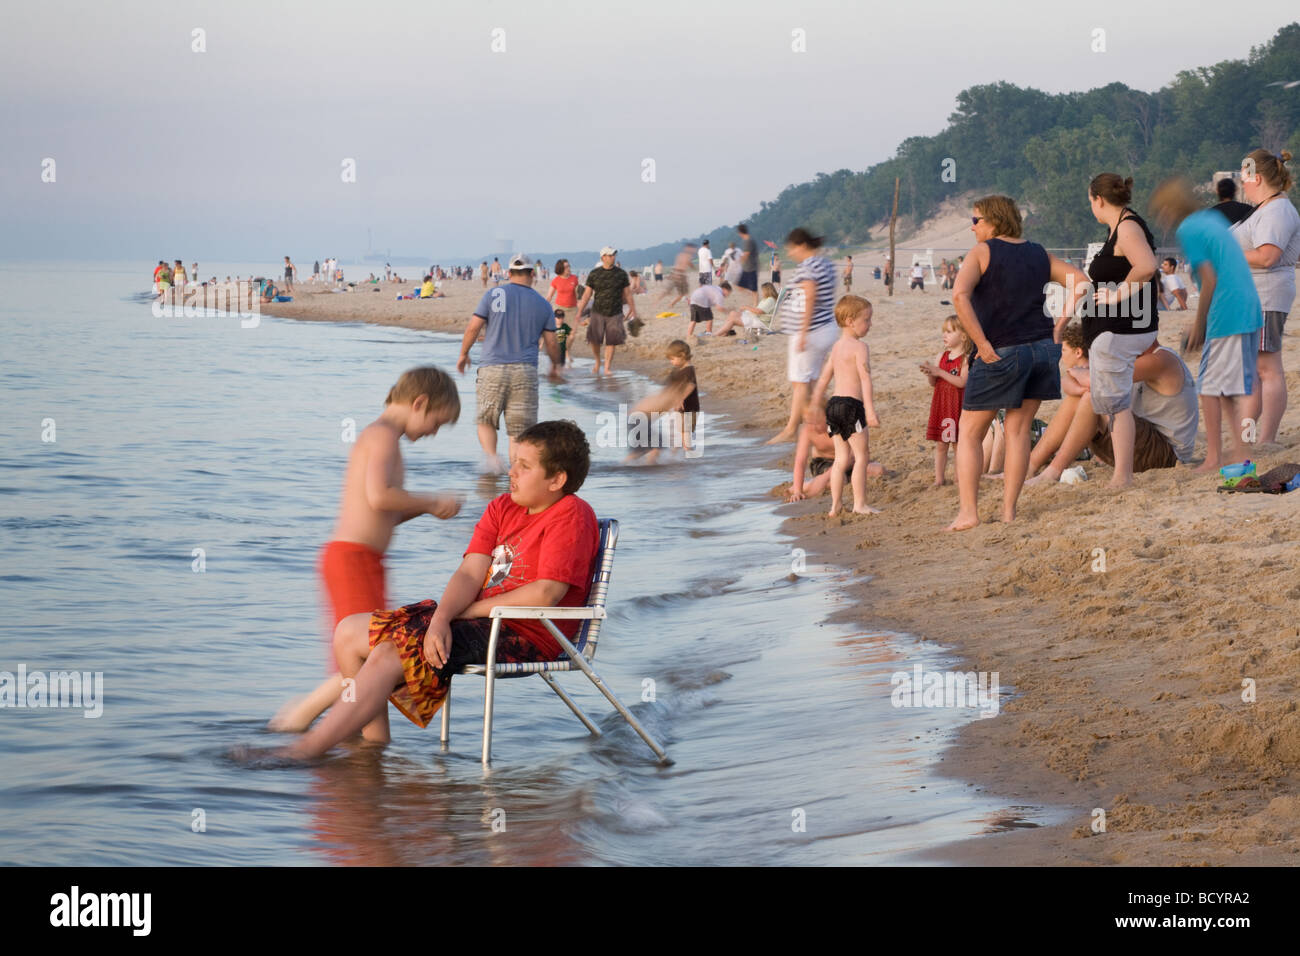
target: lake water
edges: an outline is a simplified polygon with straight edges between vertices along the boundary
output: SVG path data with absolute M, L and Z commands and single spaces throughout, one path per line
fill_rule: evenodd
M 347 745 L 318 766 L 254 770 L 227 757 L 233 746 L 280 743 L 263 725 L 287 697 L 311 689 L 323 674 L 326 632 L 314 564 L 331 533 L 346 454 L 345 419 L 368 424 L 401 370 L 416 364 L 454 365 L 459 337 L 392 328 L 274 320 L 244 330 L 237 318 L 159 319 L 131 296 L 148 286 L 139 267 L 91 266 L 94 297 L 51 296 L 63 268 L 0 264 L 4 360 L 0 479 L 0 670 L 103 672 L 102 717 L 71 708 L 0 708 L 0 864 L 851 864 L 908 862 L 911 852 L 985 831 L 1005 806 L 933 771 L 941 750 L 972 709 L 896 709 L 889 704 L 892 672 L 950 667 L 941 650 L 905 636 L 822 624 L 846 600 L 834 589 L 842 575 L 818 567 L 791 581 L 792 547 L 766 491 L 780 480 L 767 452 L 716 417 L 703 422 L 704 455 L 654 468 L 621 467 L 622 449 L 595 447 L 592 472 L 580 495 L 621 525 L 607 620 L 595 666 L 677 761 L 663 768 L 580 674 L 559 678 L 607 733 L 595 741 L 537 678 L 499 683 L 491 772 L 478 764 L 483 680 L 468 676 L 454 682 L 451 750 L 441 753 L 435 724 L 423 732 L 391 710 L 394 740 L 386 750 Z M 462 423 L 404 449 L 410 489 L 462 491 L 467 507 L 449 522 L 423 518 L 400 527 L 388 557 L 390 598 L 399 604 L 439 595 L 486 503 L 506 486 L 478 476 L 472 374 L 462 379 Z M 563 386 L 542 385 L 542 417 L 572 417 L 595 439 L 597 418 L 652 386 L 629 371 L 594 383 L 586 360 Z M 218 275 L 256 271 L 222 264 Z

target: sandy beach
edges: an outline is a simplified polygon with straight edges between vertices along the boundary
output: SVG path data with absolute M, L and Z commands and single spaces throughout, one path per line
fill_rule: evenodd
M 870 432 L 871 454 L 887 471 L 868 483 L 868 499 L 882 514 L 826 518 L 827 499 L 784 505 L 787 482 L 772 489 L 772 507 L 780 508 L 810 563 L 845 567 L 854 608 L 844 614 L 863 627 L 903 631 L 953 647 L 972 671 L 998 671 L 1002 688 L 1014 691 L 995 718 L 971 722 L 944 758 L 946 772 L 1010 803 L 1045 807 L 1064 822 L 981 837 L 931 854 L 935 861 L 991 865 L 1116 864 L 1294 864 L 1300 861 L 1300 803 L 1295 769 L 1300 759 L 1300 713 L 1296 703 L 1300 658 L 1299 495 L 1219 495 L 1217 476 L 1197 476 L 1187 467 L 1138 474 L 1131 489 L 1110 491 L 1108 467 L 1086 461 L 1091 482 L 1025 489 L 1015 524 L 1000 523 L 1000 485 L 988 480 L 981 493 L 981 527 L 954 536 L 942 530 L 956 513 L 956 487 L 932 488 L 932 446 L 923 439 L 931 391 L 916 364 L 938 353 L 940 321 L 953 310 L 944 291 L 898 292 L 893 298 L 869 274 L 881 255 L 865 250 L 856 261 L 854 290 L 876 305 L 869 345 L 881 427 Z M 789 410 L 784 336 L 743 343 L 737 338 L 705 338 L 694 354 L 704 411 L 728 412 L 760 441 L 777 432 Z M 459 333 L 482 294 L 482 283 L 447 280 L 447 299 L 395 301 L 419 286 L 386 284 L 336 294 L 299 282 L 293 302 L 262 307 L 269 314 L 303 320 L 365 322 Z M 615 365 L 662 377 L 666 343 L 685 334 L 687 308 L 677 305 L 678 318 L 657 319 L 657 289 L 637 300 L 647 327 L 616 356 Z M 1259 471 L 1300 458 L 1300 336 L 1293 321 L 1283 344 L 1290 402 L 1277 449 L 1259 451 Z M 1174 347 L 1195 313 L 1161 313 L 1160 342 Z M 774 462 L 788 469 L 794 446 L 774 448 Z M 1105 810 L 1105 833 L 1091 831 L 1096 808 Z M 574 355 L 591 359 L 575 324 Z M 1254 701 L 1242 700 L 1246 680 L 1253 681 Z M 1057 403 L 1045 403 L 1038 417 L 1049 418 Z M 592 374 L 585 362 L 569 375 Z

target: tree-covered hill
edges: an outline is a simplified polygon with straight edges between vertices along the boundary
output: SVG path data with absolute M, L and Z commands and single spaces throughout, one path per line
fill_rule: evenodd
M 842 246 L 869 242 L 871 226 L 888 219 L 896 175 L 901 181 L 899 213 L 906 227 L 927 219 L 945 199 L 973 191 L 1006 193 L 1033 209 L 1026 229 L 1037 242 L 1056 247 L 1079 247 L 1098 237 L 1086 198 L 1087 184 L 1094 175 L 1108 171 L 1135 178 L 1134 206 L 1143 212 L 1151 191 L 1163 178 L 1180 173 L 1207 184 L 1215 171 L 1236 169 L 1245 153 L 1261 145 L 1277 153 L 1285 147 L 1300 157 L 1300 83 L 1300 41 L 1300 22 L 1281 28 L 1270 42 L 1252 49 L 1247 58 L 1182 71 L 1161 89 L 1151 94 L 1117 83 L 1084 92 L 1052 94 L 1003 82 L 977 86 L 960 92 L 946 128 L 935 135 L 904 139 L 893 157 L 857 173 L 844 168 L 789 187 L 746 219 L 756 239 L 778 241 L 791 229 L 801 225 L 826 235 L 831 243 Z M 682 242 L 709 238 L 717 249 L 736 236 L 732 223 L 702 234 L 619 255 L 625 265 L 639 266 L 661 258 L 669 264 Z M 596 261 L 593 252 L 568 254 L 581 269 Z

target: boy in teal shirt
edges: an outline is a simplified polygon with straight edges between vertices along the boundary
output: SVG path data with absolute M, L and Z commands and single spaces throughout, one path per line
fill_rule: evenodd
M 1207 458 L 1195 471 L 1214 472 L 1225 464 L 1246 461 L 1249 455 L 1242 435 L 1252 424 L 1242 419 L 1243 398 L 1252 394 L 1263 319 L 1259 297 L 1245 257 L 1221 215 L 1201 207 L 1185 180 L 1170 180 L 1158 187 L 1150 206 L 1164 229 L 1173 228 L 1200 290 L 1196 319 L 1184 345 L 1185 353 L 1202 347 L 1197 387 L 1207 438 Z M 1232 449 L 1225 462 L 1222 449 L 1221 424 L 1227 418 Z

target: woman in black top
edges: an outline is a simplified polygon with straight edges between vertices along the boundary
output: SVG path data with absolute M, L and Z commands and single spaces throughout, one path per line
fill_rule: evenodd
M 1088 188 L 1093 216 L 1109 228 L 1108 240 L 1089 265 L 1088 274 L 1095 284 L 1093 308 L 1085 311 L 1082 322 L 1084 340 L 1088 350 L 1090 393 L 1094 411 L 1099 415 L 1110 416 L 1115 464 L 1111 487 L 1123 487 L 1132 483 L 1134 438 L 1136 426 L 1131 408 L 1134 362 L 1157 338 L 1159 293 L 1154 238 L 1144 221 L 1127 206 L 1132 196 L 1132 178 L 1121 180 L 1117 174 L 1105 173 L 1094 178 Z
M 1050 282 L 1060 283 L 1066 290 L 1060 327 L 1072 313 L 1077 298 L 1087 287 L 1083 273 L 1047 253 L 1044 247 L 1021 238 L 1021 216 L 1011 197 L 990 195 L 976 201 L 971 221 L 977 244 L 965 258 L 954 282 L 953 301 L 959 320 L 976 348 L 968 375 L 958 427 L 957 470 L 960 512 L 947 530 L 965 530 L 979 524 L 978 491 L 983 462 L 982 440 L 1000 409 L 1006 409 L 1003 521 L 1014 521 L 1018 498 L 1027 473 L 1030 453 L 1030 426 L 1042 400 L 1060 399 L 1059 376 L 1060 345 L 1056 343 L 1045 291 Z

